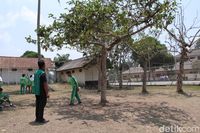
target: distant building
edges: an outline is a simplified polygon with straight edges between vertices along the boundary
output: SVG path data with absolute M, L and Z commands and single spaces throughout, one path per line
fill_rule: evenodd
M 143 68 L 139 66 L 137 67 L 132 67 L 128 70 L 127 70 L 122 73 L 123 77 L 123 80 L 132 81 L 142 81 L 143 73 Z M 161 68 L 158 68 L 152 71 L 151 69 L 150 74 L 148 69 L 147 71 L 147 80 L 155 81 L 162 80 L 169 80 L 169 74 L 170 76 L 170 77 L 173 76 L 168 73 L 172 71 L 169 71 L 168 69 L 168 71 L 160 67 Z
M 188 58 L 188 60 L 184 62 L 184 74 L 185 72 L 184 79 L 187 80 L 200 80 L 200 49 L 192 49 L 188 55 L 189 60 Z M 175 57 L 177 62 L 176 65 L 174 69 L 176 70 L 180 69 L 179 68 L 180 55 L 178 55 Z
M 33 74 L 36 69 L 38 69 L 38 65 L 37 63 L 38 59 L 36 58 L 30 58 L 12 57 L 0 56 L 0 75 L 2 78 L 4 83 L 10 84 L 14 84 L 19 83 L 19 79 L 23 73 L 29 76 Z M 54 65 L 50 58 L 46 58 L 44 59 L 46 66 L 47 73 L 48 72 L 53 71 L 54 67 Z
M 200 49 L 193 49 L 188 55 L 189 59 L 188 60 L 184 62 L 184 76 L 183 74 L 184 80 L 200 80 Z M 149 75 L 149 70 L 147 70 L 147 79 L 154 80 L 152 81 L 165 80 L 176 80 L 176 73 L 178 72 L 179 68 L 180 55 L 176 55 L 178 56 L 175 56 L 176 60 L 176 64 L 174 67 L 166 69 L 162 68 L 163 67 L 155 68 L 152 72 L 151 70 Z M 132 67 L 128 70 L 124 71 L 122 75 L 123 75 L 123 80 L 136 81 L 142 81 L 143 72 L 143 68 L 141 67 Z
M 80 85 L 82 85 L 88 87 L 97 87 L 98 85 L 98 74 L 97 63 L 95 59 L 82 58 L 78 58 L 80 59 L 77 59 L 70 61 L 66 63 L 55 71 L 57 71 L 57 80 L 61 82 L 66 82 L 67 80 L 67 71 L 71 71 L 72 73 L 77 79 Z

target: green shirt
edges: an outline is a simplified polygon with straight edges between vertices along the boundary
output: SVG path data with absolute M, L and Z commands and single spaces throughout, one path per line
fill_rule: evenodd
M 69 78 L 67 82 L 71 85 L 73 89 L 76 88 L 74 89 L 78 88 L 78 83 L 75 77 L 73 76 L 69 77 Z
M 21 77 L 20 80 L 20 85 L 26 85 L 26 77 Z
M 40 95 L 41 90 L 40 85 L 40 79 L 41 75 L 45 73 L 43 70 L 39 69 L 35 71 L 34 76 L 34 88 L 33 93 L 34 91 L 35 95 Z
M 28 86 L 32 86 L 32 82 L 28 76 L 27 78 L 27 84 Z
M 0 93 L 0 99 L 3 98 L 7 97 L 8 99 L 9 95 L 8 94 L 1 92 Z

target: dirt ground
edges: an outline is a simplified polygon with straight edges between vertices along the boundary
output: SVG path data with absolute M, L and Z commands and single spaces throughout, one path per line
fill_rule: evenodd
M 0 112 L 0 133 L 73 133 L 160 133 L 162 126 L 168 127 L 172 126 L 187 127 L 200 127 L 200 86 L 186 86 L 184 89 L 188 95 L 180 95 L 175 93 L 175 87 L 171 86 L 151 87 L 148 88 L 150 95 L 141 95 L 140 93 L 141 89 L 138 87 L 134 87 L 130 89 L 116 90 L 111 89 L 107 91 L 107 98 L 109 102 L 106 107 L 102 107 L 98 104 L 100 100 L 100 94 L 93 90 L 81 90 L 82 105 L 78 105 L 71 107 L 69 105 L 70 88 L 66 85 L 58 84 L 50 85 L 56 91 L 50 92 L 50 98 L 45 109 L 45 118 L 51 121 L 46 124 L 40 125 L 33 122 L 35 118 L 35 107 L 34 109 L 35 98 L 33 94 L 19 95 L 19 86 L 4 86 L 5 92 L 9 93 L 12 101 L 16 106 L 16 108 L 7 108 L 3 111 Z M 192 133 L 200 133 L 199 129 L 194 131 L 189 131 Z

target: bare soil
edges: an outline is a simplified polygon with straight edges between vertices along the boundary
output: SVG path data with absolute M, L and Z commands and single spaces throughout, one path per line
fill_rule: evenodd
M 180 127 L 192 127 L 196 126 L 200 127 L 200 86 L 183 86 L 188 95 L 184 95 L 176 94 L 175 86 L 148 87 L 149 95 L 140 95 L 141 87 L 132 87 L 128 89 L 118 90 L 111 89 L 107 91 L 107 98 L 109 102 L 105 107 L 99 106 L 100 94 L 95 90 L 88 90 L 82 89 L 81 92 L 82 105 L 69 106 L 70 89 L 69 86 L 62 84 L 49 85 L 56 91 L 51 91 L 45 111 L 45 118 L 49 120 L 48 123 L 41 125 L 34 123 L 35 115 L 35 96 L 31 94 L 21 95 L 19 93 L 19 86 L 15 85 L 11 86 L 4 86 L 4 91 L 10 95 L 10 98 L 16 106 L 16 108 L 6 108 L 0 112 L 0 133 L 73 133 L 160 133 L 159 128 L 164 126 L 168 127 L 176 125 Z M 193 132 L 196 133 L 200 133 L 200 130 Z

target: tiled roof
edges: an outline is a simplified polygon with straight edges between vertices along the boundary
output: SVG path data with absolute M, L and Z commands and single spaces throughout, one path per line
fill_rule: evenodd
M 57 71 L 70 70 L 70 69 L 81 68 L 85 66 L 86 65 L 91 62 L 91 59 L 85 58 L 78 58 L 80 59 L 76 59 L 68 62 L 64 64 L 64 65 L 57 69 Z
M 11 68 L 9 69 L 15 68 L 19 69 L 28 68 L 37 69 L 38 67 L 37 63 L 38 59 L 36 58 L 28 58 L 16 57 L 12 57 L 0 56 L 0 68 Z M 52 68 L 54 67 L 53 63 L 50 58 L 47 58 L 43 59 L 45 62 L 46 68 Z
M 143 68 L 141 67 L 131 67 L 130 69 L 123 72 L 123 74 L 136 73 L 143 73 Z

